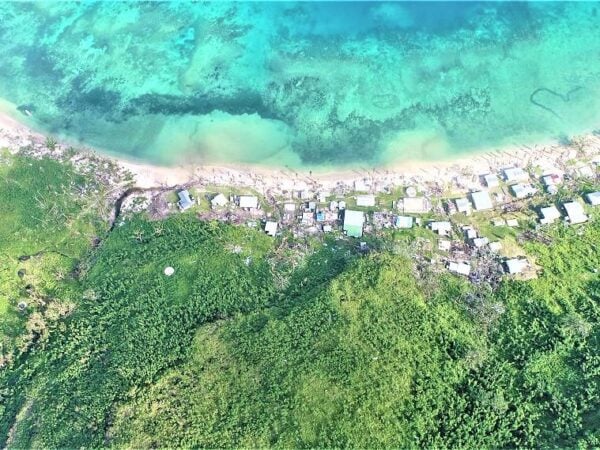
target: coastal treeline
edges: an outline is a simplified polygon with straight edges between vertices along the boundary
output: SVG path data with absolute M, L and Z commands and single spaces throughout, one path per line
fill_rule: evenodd
M 54 265 L 26 274 L 40 280 L 29 291 L 44 293 L 46 303 L 69 304 L 69 308 L 0 370 L 0 444 L 9 448 L 148 447 L 462 447 L 466 448 L 527 447 L 587 448 L 600 446 L 600 278 L 596 270 L 600 267 L 600 223 L 596 218 L 582 228 L 555 226 L 523 243 L 539 268 L 539 277 L 530 281 L 504 280 L 495 291 L 450 275 L 417 270 L 404 252 L 384 248 L 363 255 L 345 241 L 314 243 L 306 254 L 290 263 L 273 240 L 257 230 L 201 221 L 185 213 L 154 222 L 141 215 L 122 220 L 111 232 L 90 218 L 86 202 L 58 202 L 80 186 L 94 190 L 68 168 L 43 160 L 29 160 L 5 170 L 0 193 L 6 200 L 19 172 L 29 167 L 58 180 L 71 180 L 53 195 L 67 219 L 53 221 L 55 232 L 43 238 L 35 217 L 45 221 L 47 210 L 25 215 L 26 195 L 11 206 L 13 220 L 25 222 L 32 241 L 14 242 L 17 230 L 4 225 L 0 249 L 15 266 L 6 273 L 37 258 L 19 262 L 18 257 L 46 247 L 69 255 L 60 278 Z M 27 297 L 21 281 L 11 279 L 14 293 Z M 31 180 L 28 189 L 39 193 L 42 181 Z M 173 267 L 173 275 L 165 276 L 164 268 Z M 16 336 L 18 320 L 10 331 Z

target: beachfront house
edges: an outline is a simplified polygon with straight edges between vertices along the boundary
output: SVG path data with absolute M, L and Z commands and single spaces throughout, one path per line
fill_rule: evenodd
M 485 185 L 489 188 L 499 187 L 499 182 L 498 177 L 494 174 L 488 174 L 483 176 L 483 178 Z
M 178 203 L 177 203 L 181 211 L 184 211 L 188 209 L 193 206 L 193 202 L 188 190 L 182 190 L 177 193 L 179 199 Z
M 409 216 L 396 216 L 394 224 L 396 228 L 407 229 L 408 229 L 412 228 L 413 224 L 413 217 Z
M 404 197 L 398 201 L 397 205 L 398 209 L 404 213 L 413 214 L 421 214 L 429 212 L 431 209 L 431 205 L 429 201 L 424 197 Z
M 363 211 L 345 210 L 344 214 L 343 229 L 347 236 L 354 237 L 362 237 L 363 233 L 363 227 L 365 219 Z
M 221 193 L 217 193 L 211 200 L 211 206 L 213 209 L 226 206 L 228 202 L 228 199 Z
M 375 206 L 375 196 L 373 195 L 358 195 L 356 198 L 356 205 L 360 207 L 371 207 Z
M 579 202 L 573 201 L 571 202 L 563 203 L 563 207 L 567 214 L 568 222 L 571 224 L 577 224 L 585 222 L 589 219 L 588 218 L 584 211 L 583 206 Z
M 532 196 L 538 191 L 530 184 L 523 184 L 519 183 L 511 186 L 510 188 L 513 194 L 516 198 L 521 199 Z
M 528 261 L 526 259 L 516 258 L 505 260 L 505 264 L 504 262 L 506 272 L 510 274 L 515 274 L 522 273 L 526 269 L 528 265 Z
M 255 196 L 243 195 L 238 197 L 238 206 L 242 208 L 253 209 L 259 208 L 258 207 L 258 198 Z
M 592 206 L 596 206 L 600 205 L 600 191 L 596 192 L 594 192 L 586 194 L 586 199 Z
M 561 217 L 559 210 L 553 205 L 549 206 L 540 208 L 540 224 L 550 224 Z
M 267 221 L 265 225 L 265 230 L 266 234 L 273 237 L 276 235 L 278 227 L 278 223 L 274 221 Z
M 473 205 L 476 211 L 488 210 L 493 208 L 492 201 L 487 191 L 477 191 L 479 192 L 474 192 L 470 194 Z
M 448 268 L 450 272 L 456 273 L 461 275 L 468 276 L 470 273 L 471 268 L 469 264 L 465 262 L 450 262 Z
M 455 199 L 456 209 L 457 207 L 458 212 L 468 215 L 471 213 L 471 206 L 467 198 L 458 198 L 460 199 Z
M 517 182 L 525 182 L 529 180 L 529 174 L 520 167 L 509 168 L 503 169 L 504 178 L 506 182 L 510 183 Z
M 446 221 L 433 221 L 435 222 L 430 222 L 429 225 L 430 229 L 435 232 L 439 235 L 441 236 L 445 236 L 449 235 L 452 230 L 452 226 L 450 222 Z

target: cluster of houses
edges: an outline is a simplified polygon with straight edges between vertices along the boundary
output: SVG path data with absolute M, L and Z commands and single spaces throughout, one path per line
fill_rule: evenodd
M 415 185 L 404 189 L 404 196 L 393 203 L 391 212 L 385 208 L 377 212 L 377 197 L 372 194 L 355 194 L 351 207 L 347 207 L 348 197 L 332 196 L 330 192 L 320 192 L 316 194 L 306 190 L 293 192 L 292 199 L 275 205 L 281 211 L 278 219 L 261 211 L 260 199 L 254 195 L 232 195 L 228 197 L 219 192 L 210 199 L 211 208 L 215 210 L 231 207 L 261 216 L 265 232 L 271 236 L 276 236 L 281 228 L 302 227 L 312 231 L 331 232 L 340 228 L 349 237 L 360 238 L 373 228 L 386 228 L 409 229 L 422 223 L 424 215 L 438 212 L 431 197 L 420 195 Z M 528 198 L 538 193 L 540 184 L 548 194 L 557 194 L 564 175 L 557 170 L 544 173 L 536 184 L 528 172 L 519 167 L 511 167 L 502 170 L 500 174 L 489 173 L 481 176 L 479 188 L 470 190 L 465 196 L 446 201 L 447 214 L 459 213 L 468 216 L 475 212 L 490 211 L 507 203 L 507 191 L 514 201 Z M 549 224 L 564 217 L 566 224 L 585 223 L 588 219 L 581 201 L 571 200 L 557 205 L 549 204 L 539 207 L 539 221 L 541 225 Z M 438 250 L 449 253 L 452 248 L 452 241 L 446 238 L 454 233 L 453 223 L 447 220 L 429 220 L 425 225 L 439 236 Z M 501 248 L 500 242 L 490 242 L 486 237 L 478 236 L 474 227 L 466 226 L 460 230 L 468 247 L 477 250 L 481 248 L 496 254 Z M 504 260 L 504 271 L 509 274 L 522 273 L 528 266 L 527 260 L 522 258 Z M 468 261 L 448 260 L 447 268 L 452 272 L 467 276 L 471 273 L 471 265 Z M 194 199 L 186 189 L 178 192 L 179 199 L 178 206 L 184 212 L 194 204 Z M 492 224 L 513 227 L 519 226 L 517 219 L 494 218 Z M 600 192 L 593 192 L 585 195 L 585 200 L 591 205 L 600 205 Z

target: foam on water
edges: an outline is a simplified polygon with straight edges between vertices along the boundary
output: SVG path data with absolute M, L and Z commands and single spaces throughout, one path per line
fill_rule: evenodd
M 42 130 L 119 155 L 164 164 L 191 160 L 205 162 L 249 162 L 292 165 L 382 164 L 405 159 L 436 159 L 505 144 L 522 143 L 593 130 L 598 126 L 600 102 L 600 19 L 596 3 L 361 2 L 302 3 L 66 2 L 7 3 L 0 3 L 0 97 L 33 113 L 33 123 Z

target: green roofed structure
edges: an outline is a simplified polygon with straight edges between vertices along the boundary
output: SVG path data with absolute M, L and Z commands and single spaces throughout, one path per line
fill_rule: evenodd
M 344 214 L 344 218 L 343 229 L 347 236 L 354 237 L 362 237 L 363 233 L 364 215 L 363 211 L 345 210 Z

